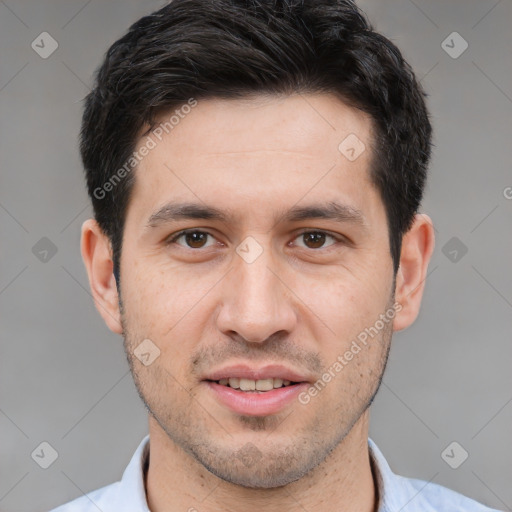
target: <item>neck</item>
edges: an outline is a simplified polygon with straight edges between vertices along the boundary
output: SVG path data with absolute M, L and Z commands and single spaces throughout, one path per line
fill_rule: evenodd
M 183 510 L 206 512 L 228 512 L 232 511 L 257 512 L 263 508 L 270 512 L 296 511 L 298 507 L 309 512 L 336 510 L 340 512 L 374 512 L 377 508 L 377 497 L 367 444 L 369 411 L 367 410 L 344 439 L 325 460 L 304 477 L 285 486 L 269 489 L 246 488 L 224 481 L 214 475 L 170 439 L 153 418 L 149 416 L 150 444 L 150 458 L 146 481 L 146 491 L 149 508 L 153 512 L 172 512 Z

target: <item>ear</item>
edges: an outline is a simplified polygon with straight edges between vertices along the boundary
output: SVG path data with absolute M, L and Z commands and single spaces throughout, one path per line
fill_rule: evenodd
M 90 286 L 95 305 L 110 330 L 118 334 L 122 334 L 121 316 L 119 306 L 119 300 L 117 288 L 113 271 L 113 263 L 111 255 L 111 245 L 109 240 L 94 219 L 89 219 L 82 224 L 81 239 L 81 249 L 82 257 L 87 271 Z
M 420 308 L 428 266 L 434 247 L 434 228 L 431 220 L 426 214 L 417 214 L 411 229 L 403 236 L 399 268 L 396 276 L 395 299 L 401 306 L 394 319 L 394 330 L 398 331 L 409 327 L 417 318 Z

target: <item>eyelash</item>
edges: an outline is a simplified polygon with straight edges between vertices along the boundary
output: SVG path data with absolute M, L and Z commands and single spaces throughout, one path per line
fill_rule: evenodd
M 181 237 L 191 233 L 202 233 L 210 236 L 215 238 L 213 234 L 212 234 L 207 231 L 196 229 L 187 229 L 179 232 L 166 239 L 165 244 L 170 245 L 176 242 Z M 295 235 L 294 240 L 306 234 L 323 234 L 333 239 L 337 242 L 343 243 L 348 241 L 344 237 L 335 235 L 329 232 L 321 230 L 305 230 Z M 334 243 L 324 248 L 325 247 L 321 247 L 317 249 L 309 249 L 315 251 L 319 251 L 323 249 L 327 249 L 335 245 L 337 245 Z M 184 247 L 185 249 L 189 249 L 194 251 L 198 251 L 204 248 L 199 248 L 197 249 L 189 247 Z

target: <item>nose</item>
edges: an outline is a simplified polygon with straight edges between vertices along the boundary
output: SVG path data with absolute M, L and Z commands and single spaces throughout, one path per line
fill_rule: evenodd
M 224 334 L 231 337 L 242 337 L 246 342 L 255 343 L 262 343 L 277 333 L 281 335 L 291 333 L 296 325 L 297 315 L 293 300 L 293 294 L 287 286 L 283 275 L 281 275 L 273 259 L 269 248 L 265 248 L 256 260 L 249 263 L 237 254 L 234 255 L 233 268 L 223 281 L 221 306 L 216 320 L 218 329 Z

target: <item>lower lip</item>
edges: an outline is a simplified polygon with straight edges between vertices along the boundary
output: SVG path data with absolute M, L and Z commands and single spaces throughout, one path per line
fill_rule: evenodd
M 242 391 L 210 381 L 205 381 L 208 386 L 222 403 L 238 414 L 253 416 L 264 416 L 278 413 L 287 405 L 294 401 L 299 393 L 308 387 L 308 383 L 300 383 L 263 392 L 246 392 Z

